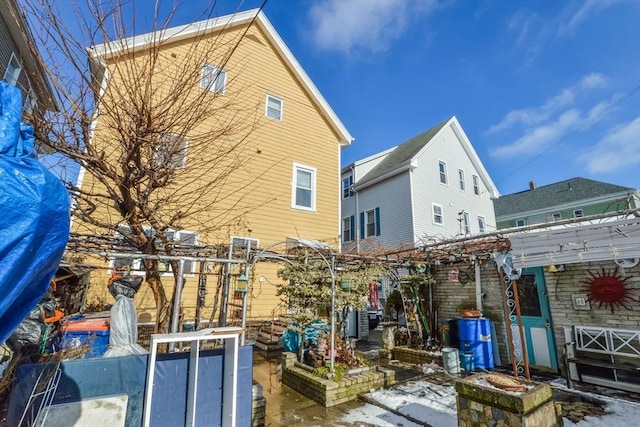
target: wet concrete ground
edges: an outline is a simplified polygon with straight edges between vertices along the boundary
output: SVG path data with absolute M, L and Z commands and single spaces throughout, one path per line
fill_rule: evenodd
M 281 383 L 280 378 L 281 352 L 264 352 L 254 349 L 254 361 L 253 378 L 263 387 L 263 395 L 266 399 L 265 427 L 288 426 L 330 427 L 339 426 L 369 426 L 373 425 L 360 422 L 348 422 L 343 420 L 345 415 L 367 404 L 364 398 L 328 408 L 322 406 Z M 640 394 L 583 384 L 577 384 L 573 391 L 554 386 L 554 399 L 562 404 L 564 418 L 577 423 L 587 417 L 599 417 L 605 413 L 606 403 L 597 397 L 620 399 L 640 404 Z M 420 387 L 422 391 L 431 389 L 429 384 L 453 388 L 456 377 L 448 374 L 442 370 L 433 373 L 425 374 L 419 366 L 401 363 L 385 364 L 385 368 L 396 370 L 396 380 L 400 389 L 402 384 L 414 381 L 425 382 L 425 387 Z M 365 354 L 374 354 L 381 344 L 378 336 L 373 332 L 369 341 L 357 341 L 357 349 Z M 558 375 L 534 372 L 531 378 L 536 381 L 553 383 L 561 379 Z M 398 413 L 395 409 L 382 407 L 390 412 Z M 408 425 L 416 425 L 406 420 Z M 430 398 L 438 399 L 437 394 Z M 425 422 L 417 425 L 430 425 Z M 423 398 L 430 399 L 429 395 Z

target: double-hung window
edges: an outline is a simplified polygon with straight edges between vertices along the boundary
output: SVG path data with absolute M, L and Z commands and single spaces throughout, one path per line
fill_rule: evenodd
M 352 186 L 353 184 L 353 177 L 354 176 L 350 175 L 347 177 L 342 179 L 342 198 L 345 199 L 351 197 L 353 194 Z
M 479 233 L 483 233 L 486 231 L 486 227 L 485 218 L 481 216 L 478 216 L 478 221 Z
M 343 227 L 342 228 L 342 236 L 343 242 L 347 242 L 355 240 L 355 225 L 354 221 L 355 217 L 354 216 L 344 217 L 342 223 Z
M 362 212 L 360 214 L 360 233 L 362 238 L 365 238 L 375 236 L 380 236 L 381 231 L 380 226 L 380 208 L 376 206 L 376 208 Z
M 4 75 L 3 80 L 12 85 L 16 85 L 20 76 L 22 68 L 18 59 L 13 52 L 9 61 Z
M 266 111 L 265 113 L 267 117 L 280 121 L 282 121 L 283 117 L 283 100 L 271 95 L 267 95 L 266 104 Z
M 472 178 L 473 187 L 473 191 L 474 195 L 479 196 L 480 194 L 480 187 L 479 178 L 477 175 L 473 175 Z
M 315 210 L 316 169 L 314 168 L 297 164 L 294 164 L 293 169 L 292 202 L 292 207 L 298 209 L 311 210 Z
M 433 223 L 437 225 L 443 225 L 443 209 L 442 205 L 434 203 L 432 203 L 432 213 Z
M 469 213 L 465 211 L 463 214 L 462 221 L 464 233 L 465 235 L 469 235 L 471 231 L 470 226 L 470 218 Z
M 446 163 L 442 161 L 439 161 L 438 164 L 439 175 L 439 179 L 442 184 L 447 184 L 447 178 Z
M 458 170 L 458 175 L 459 187 L 461 191 L 465 191 L 465 178 L 464 171 L 461 169 Z
M 224 70 L 214 65 L 210 64 L 204 64 L 202 68 L 201 73 L 200 87 L 203 89 L 208 90 L 215 93 L 223 94 L 225 93 L 227 74 Z

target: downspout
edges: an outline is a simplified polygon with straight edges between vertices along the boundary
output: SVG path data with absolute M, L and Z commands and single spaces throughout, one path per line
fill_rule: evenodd
M 482 311 L 483 309 L 482 305 L 482 301 L 481 278 L 481 271 L 480 264 L 477 260 L 474 264 L 475 270 L 475 275 L 476 297 L 476 309 Z
M 359 254 L 360 252 L 360 243 L 359 228 L 360 224 L 358 223 L 359 219 L 359 207 L 358 192 L 355 188 L 355 168 L 353 164 L 350 166 L 354 183 L 350 186 L 355 195 L 355 206 L 354 225 L 355 229 L 354 232 L 356 243 L 356 253 Z

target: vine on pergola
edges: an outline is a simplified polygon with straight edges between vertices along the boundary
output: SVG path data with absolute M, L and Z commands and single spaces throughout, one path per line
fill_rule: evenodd
M 293 328 L 302 336 L 301 344 L 305 342 L 305 330 L 309 325 L 323 317 L 330 317 L 332 296 L 332 281 L 331 266 L 325 258 L 309 257 L 305 253 L 293 258 L 278 271 L 278 276 L 285 281 L 278 286 L 276 295 L 280 297 L 289 310 L 292 320 L 298 325 Z M 385 273 L 387 267 L 380 263 L 355 262 L 337 266 L 334 271 L 335 279 L 335 310 L 338 315 L 337 322 L 338 326 L 337 331 L 342 330 L 342 324 L 345 319 L 340 314 L 348 307 L 359 311 L 366 307 L 369 288 L 369 283 L 376 280 Z M 302 361 L 303 349 L 303 344 L 299 350 L 298 358 Z

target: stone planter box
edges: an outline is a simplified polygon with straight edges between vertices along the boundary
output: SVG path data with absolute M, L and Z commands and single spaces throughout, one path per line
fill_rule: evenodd
M 413 349 L 408 347 L 403 346 L 401 347 L 394 347 L 392 350 L 393 359 L 408 363 L 414 364 L 418 365 L 428 363 L 435 363 L 442 364 L 441 360 L 441 356 L 434 356 L 432 352 L 424 350 Z
M 505 391 L 491 386 L 487 383 L 482 381 L 487 374 L 481 373 L 457 380 L 455 387 L 457 393 L 458 427 L 468 427 L 480 425 L 494 425 L 514 427 L 528 426 L 545 427 L 563 426 L 562 412 L 560 404 L 555 404 L 552 399 L 552 390 L 549 384 L 523 380 L 527 387 L 524 391 L 520 392 Z
M 349 401 L 357 399 L 358 395 L 390 385 L 395 381 L 395 372 L 377 367 L 365 369 L 357 368 L 357 373 L 345 373 L 344 377 L 337 381 L 321 378 L 313 374 L 312 369 L 298 363 L 294 353 L 284 352 L 282 356 L 282 383 L 326 407 L 334 406 Z

